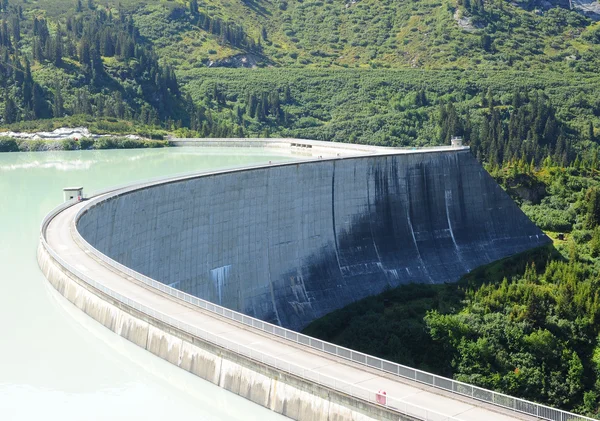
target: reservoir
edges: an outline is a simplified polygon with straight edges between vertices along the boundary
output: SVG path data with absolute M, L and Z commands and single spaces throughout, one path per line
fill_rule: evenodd
M 255 148 L 181 148 L 161 149 L 15 153 L 0 153 L 0 412 L 2 420 L 124 420 L 140 419 L 247 420 L 276 421 L 285 418 L 198 378 L 158 358 L 106 329 L 73 306 L 51 287 L 38 268 L 36 256 L 40 222 L 47 213 L 62 201 L 62 187 L 82 185 L 87 192 L 162 176 L 292 160 L 290 156 Z

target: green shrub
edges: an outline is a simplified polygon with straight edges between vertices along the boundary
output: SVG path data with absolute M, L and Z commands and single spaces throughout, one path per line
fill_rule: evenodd
M 43 151 L 47 149 L 47 147 L 48 143 L 44 141 L 38 140 L 23 140 L 19 142 L 18 143 L 19 151 L 32 152 L 39 151 Z
M 19 151 L 19 148 L 17 143 L 15 139 L 10 138 L 6 137 L 2 137 L 1 139 L 0 137 L 0 152 L 15 152 Z
M 169 146 L 169 142 L 167 141 L 159 141 L 151 140 L 147 140 L 143 142 L 144 147 L 149 148 L 156 148 L 167 147 Z
M 78 149 L 78 144 L 74 139 L 70 139 L 69 137 L 69 139 L 65 139 L 60 142 L 60 145 L 62 150 L 74 150 Z
M 92 149 L 94 145 L 94 140 L 93 138 L 89 138 L 86 137 L 79 139 L 80 148 L 81 150 L 85 150 Z
M 117 148 L 122 149 L 129 149 L 140 148 L 144 146 L 144 144 L 138 140 L 134 139 L 126 138 L 116 138 L 115 141 L 117 145 Z
M 97 149 L 113 149 L 117 147 L 117 143 L 115 142 L 114 138 L 108 137 L 100 137 L 100 138 L 94 140 L 94 148 Z

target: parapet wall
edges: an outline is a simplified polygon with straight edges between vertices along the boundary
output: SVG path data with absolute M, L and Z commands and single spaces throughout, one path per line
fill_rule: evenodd
M 435 283 L 452 282 L 476 267 L 545 243 L 549 240 L 521 211 L 467 151 L 457 150 L 368 156 L 279 165 L 210 175 L 152 186 L 110 198 L 90 208 L 78 221 L 78 230 L 90 244 L 106 255 L 143 274 L 191 294 L 260 319 L 298 330 L 313 320 L 359 299 L 408 282 Z

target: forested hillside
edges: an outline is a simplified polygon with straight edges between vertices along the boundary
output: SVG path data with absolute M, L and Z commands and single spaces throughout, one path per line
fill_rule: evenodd
M 47 129 L 61 126 L 86 125 L 100 132 L 123 134 L 134 132 L 156 136 L 170 131 L 180 136 L 289 136 L 390 145 L 438 144 L 447 142 L 451 134 L 461 134 L 475 145 L 476 153 L 499 163 L 516 157 L 539 162 L 549 155 L 570 162 L 595 139 L 594 129 L 600 127 L 600 101 L 597 94 L 600 27 L 585 15 L 559 7 L 537 11 L 534 2 L 402 0 L 316 1 L 253 0 L 161 1 L 2 0 L 0 12 L 0 84 L 3 88 L 0 127 L 22 130 Z M 523 129 L 535 121 L 534 129 Z M 241 67 L 228 70 L 219 66 Z
M 326 0 L 322 1 L 274 0 L 237 0 L 145 1 L 123 0 L 115 3 L 90 0 L 80 8 L 82 14 L 89 9 L 110 8 L 113 14 L 130 13 L 141 34 L 154 45 L 161 56 L 182 68 L 196 68 L 235 54 L 253 54 L 257 62 L 288 67 L 321 67 L 334 66 L 365 67 L 486 68 L 527 70 L 533 67 L 556 69 L 574 68 L 591 70 L 598 57 L 597 28 L 589 18 L 561 7 L 541 11 L 537 2 L 528 0 L 519 2 L 472 0 L 449 1 L 437 0 Z M 9 0 L 27 12 L 40 11 L 50 19 L 63 19 L 77 11 L 76 0 L 41 0 L 23 3 L 17 0 Z

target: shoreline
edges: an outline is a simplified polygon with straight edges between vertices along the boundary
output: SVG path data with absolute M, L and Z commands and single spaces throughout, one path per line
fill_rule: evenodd
M 70 138 L 60 139 L 28 139 L 0 136 L 0 153 L 21 152 L 39 152 L 62 151 L 85 150 L 127 149 L 150 148 L 160 148 L 172 146 L 168 140 L 141 139 L 135 139 L 125 136 L 104 136 L 95 138 L 87 137 L 79 139 Z

